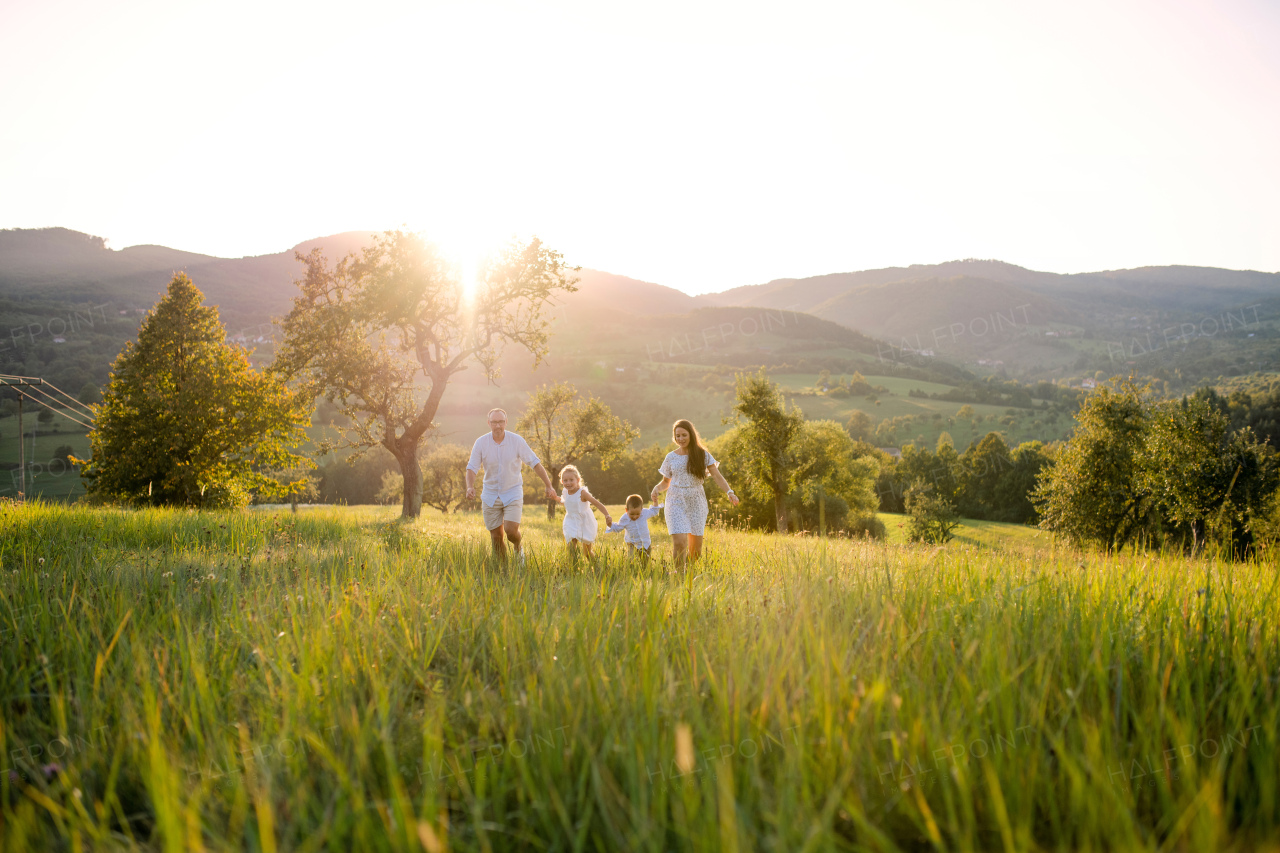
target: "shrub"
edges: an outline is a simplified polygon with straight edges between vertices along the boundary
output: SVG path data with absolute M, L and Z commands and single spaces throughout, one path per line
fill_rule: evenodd
M 961 522 L 953 504 L 944 498 L 929 493 L 917 492 L 908 496 L 907 502 L 910 518 L 908 537 L 910 541 L 928 544 L 942 544 L 952 539 L 952 532 Z
M 883 540 L 886 536 L 886 527 L 880 519 L 874 516 L 855 518 L 848 524 L 847 529 L 850 535 L 855 538 L 868 538 Z

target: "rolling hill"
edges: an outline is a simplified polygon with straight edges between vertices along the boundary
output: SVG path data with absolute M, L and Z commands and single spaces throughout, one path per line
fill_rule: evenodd
M 741 360 L 748 351 L 763 362 L 794 356 L 797 347 L 755 340 L 733 325 L 746 319 L 717 319 L 700 311 L 730 308 L 755 309 L 757 327 L 767 312 L 799 311 L 863 334 L 868 353 L 889 372 L 903 365 L 942 371 L 944 361 L 973 373 L 1004 373 L 1026 380 L 1066 380 L 1134 371 L 1181 384 L 1280 368 L 1280 274 L 1180 266 L 1148 267 L 1067 275 L 1037 271 L 998 261 L 973 259 L 771 281 L 693 297 L 668 287 L 598 270 L 581 270 L 579 290 L 562 298 L 557 309 L 562 336 L 575 327 L 589 327 L 594 346 L 638 360 L 680 360 L 681 351 Z M 152 245 L 110 250 L 102 239 L 57 227 L 0 231 L 0 324 L 41 328 L 49 317 L 74 308 L 96 306 L 100 314 L 130 319 L 109 332 L 121 344 L 141 313 L 154 302 L 175 270 L 184 269 L 220 310 L 228 328 L 252 343 L 264 336 L 260 326 L 287 311 L 300 267 L 293 254 L 321 246 L 332 261 L 368 242 L 369 232 L 351 232 L 310 240 L 278 254 L 233 259 L 217 258 Z M 657 324 L 679 326 L 688 343 L 669 338 L 659 346 L 653 324 L 618 318 L 687 317 Z M 17 340 L 3 358 L 25 366 L 32 360 Z M 46 370 L 62 351 L 44 349 L 37 362 Z M 705 337 L 701 349 L 692 347 L 698 335 Z

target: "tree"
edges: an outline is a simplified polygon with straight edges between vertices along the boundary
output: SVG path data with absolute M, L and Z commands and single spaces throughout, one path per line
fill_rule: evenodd
M 273 369 L 298 382 L 316 396 L 324 395 L 350 422 L 343 435 L 350 447 L 383 446 L 395 457 L 403 478 L 402 517 L 415 518 L 421 513 L 422 484 L 418 445 L 432 424 L 451 377 L 476 362 L 491 382 L 499 376 L 498 359 L 507 343 L 529 350 L 537 366 L 548 350 L 546 307 L 557 292 L 577 290 L 560 255 L 535 239 L 524 245 L 513 243 L 482 265 L 473 291 L 435 247 L 417 235 L 397 230 L 380 236 L 360 254 L 350 254 L 331 268 L 319 248 L 299 258 L 306 266 L 291 313 L 283 320 L 284 341 Z
M 836 421 L 805 421 L 789 449 L 793 462 L 791 468 L 791 486 L 799 494 L 803 505 L 812 505 L 830 495 L 841 497 L 855 517 L 873 514 L 879 503 L 874 489 L 879 467 L 876 460 L 865 456 L 859 457 L 855 443 Z
M 101 390 L 97 384 L 90 382 L 86 382 L 82 387 L 77 397 L 78 401 L 87 405 L 95 404 L 101 401 L 102 397 Z
M 927 491 L 912 491 L 907 498 L 907 505 L 910 516 L 908 531 L 908 540 L 930 544 L 943 544 L 951 539 L 953 530 L 960 525 L 960 519 L 953 505 L 945 498 Z
M 781 392 L 762 370 L 757 374 L 738 374 L 736 381 L 737 400 L 731 420 L 741 427 L 741 458 L 749 489 L 762 500 L 772 500 L 777 531 L 784 534 L 788 529 L 786 500 L 791 484 L 791 444 L 803 427 L 805 417 L 798 406 L 788 410 Z
M 55 413 L 51 410 L 46 408 L 42 408 L 37 415 L 37 420 L 40 425 L 46 427 L 54 421 Z
M 253 490 L 275 495 L 284 486 L 263 472 L 307 464 L 305 458 L 289 451 L 306 436 L 302 429 L 309 416 L 309 405 L 273 377 L 252 371 L 246 351 L 229 344 L 216 308 L 202 306 L 203 295 L 184 273 L 174 275 L 166 294 L 143 321 L 136 342 L 128 342 L 116 360 L 90 435 L 91 458 L 82 470 L 90 496 L 143 505 L 173 504 L 197 507 L 241 506 Z
M 870 443 L 875 434 L 872 420 L 868 414 L 856 409 L 851 415 L 846 423 L 845 428 L 854 441 L 862 441 Z
M 1001 509 L 1000 503 L 1003 496 L 1001 489 L 1002 482 L 1013 469 L 1013 461 L 1008 446 L 998 432 L 989 432 L 983 439 L 969 446 L 959 458 L 959 474 L 956 500 L 960 511 L 967 517 L 983 519 L 997 519 Z
M 298 504 L 314 500 L 320 495 L 319 488 L 320 479 L 311 473 L 315 466 L 309 460 L 304 464 L 294 465 L 269 472 L 269 476 L 279 484 L 279 488 L 273 497 L 284 499 L 290 503 L 291 511 L 296 513 Z
M 1214 528 L 1239 556 L 1254 542 L 1250 526 L 1252 519 L 1266 512 L 1266 504 L 1280 482 L 1274 452 L 1258 442 L 1249 426 L 1232 434 L 1227 414 L 1202 397 L 1162 403 L 1154 407 L 1141 454 L 1141 485 L 1151 495 L 1164 520 L 1191 538 L 1191 549 L 1203 543 Z
M 579 463 L 588 453 L 597 457 L 603 469 L 619 457 L 639 434 L 639 430 L 613 414 L 608 406 L 593 396 L 580 396 L 574 387 L 566 382 L 543 387 L 533 393 L 524 413 L 517 422 L 516 429 L 528 442 L 555 482 L 566 465 Z M 548 519 L 554 519 L 557 501 L 548 500 Z
M 423 459 L 423 503 L 440 510 L 442 513 L 455 512 L 466 502 L 466 486 L 465 469 L 470 457 L 470 449 L 460 445 L 451 443 L 434 447 Z
M 1149 486 L 1139 474 L 1150 405 L 1144 398 L 1145 389 L 1130 381 L 1118 379 L 1088 395 L 1078 414 L 1075 431 L 1052 465 L 1043 472 L 1032 499 L 1041 517 L 1041 527 L 1058 532 L 1077 543 L 1095 543 L 1110 550 L 1125 545 L 1155 520 Z
M 465 469 L 470 457 L 470 450 L 460 445 L 451 443 L 434 447 L 421 457 L 420 466 L 423 473 L 423 504 L 437 509 L 442 513 L 456 512 L 466 501 Z M 401 503 L 403 498 L 403 475 L 395 471 L 387 471 L 382 474 L 381 487 L 376 498 L 379 504 Z

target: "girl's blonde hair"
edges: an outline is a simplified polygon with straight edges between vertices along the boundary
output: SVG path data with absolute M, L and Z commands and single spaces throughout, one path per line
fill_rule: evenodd
M 579 488 L 585 488 L 585 483 L 579 470 L 573 464 L 564 466 L 561 470 L 559 475 L 562 486 L 563 486 L 565 473 L 572 472 L 579 478 Z

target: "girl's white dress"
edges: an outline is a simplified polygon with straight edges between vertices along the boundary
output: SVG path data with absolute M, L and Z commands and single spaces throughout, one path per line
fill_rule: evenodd
M 562 490 L 562 497 L 566 511 L 562 527 L 566 543 L 575 539 L 586 542 L 595 542 L 598 526 L 597 520 L 593 511 L 593 505 L 588 501 L 581 500 L 582 493 L 587 490 L 580 486 L 578 491 L 572 494 L 566 490 Z
M 704 481 L 695 477 L 688 472 L 688 457 L 671 450 L 665 458 L 659 470 L 661 474 L 671 480 L 666 497 L 665 508 L 668 531 L 672 534 L 689 534 L 703 536 L 708 513 L 708 504 L 704 488 Z M 707 450 L 706 461 L 708 466 L 719 464 Z

